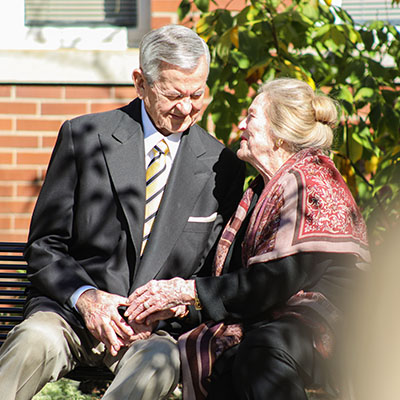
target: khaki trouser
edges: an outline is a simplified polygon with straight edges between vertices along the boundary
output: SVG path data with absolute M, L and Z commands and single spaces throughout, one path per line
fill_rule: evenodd
M 120 351 L 117 357 L 113 357 L 105 350 L 105 346 L 97 341 L 87 332 L 78 335 L 59 314 L 51 312 L 37 312 L 14 328 L 9 334 L 5 342 L 0 349 L 0 392 L 2 400 L 31 400 L 34 395 L 40 391 L 47 382 L 58 380 L 70 371 L 79 363 L 84 363 L 90 365 L 106 365 L 117 375 L 104 395 L 102 400 L 154 400 L 166 398 L 174 389 L 178 382 L 180 365 L 178 348 L 174 339 L 167 332 L 159 331 L 155 333 L 148 339 L 135 342 L 128 348 Z

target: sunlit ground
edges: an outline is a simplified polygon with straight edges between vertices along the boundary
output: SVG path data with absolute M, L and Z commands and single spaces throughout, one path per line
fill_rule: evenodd
M 43 390 L 31 400 L 87 400 L 101 399 L 102 394 L 98 392 L 103 392 L 104 388 L 100 391 L 99 388 L 94 388 L 94 393 L 88 394 L 84 394 L 78 389 L 79 383 L 68 379 L 61 379 L 60 381 L 47 384 Z M 334 400 L 327 397 L 320 391 L 316 390 L 310 390 L 308 393 L 309 400 Z M 168 400 L 178 400 L 182 399 L 181 392 L 178 387 Z

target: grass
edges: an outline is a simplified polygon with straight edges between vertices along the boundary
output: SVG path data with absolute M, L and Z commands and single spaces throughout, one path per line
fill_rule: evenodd
M 101 399 L 102 396 L 107 386 L 94 384 L 85 386 L 76 381 L 75 381 L 64 378 L 56 382 L 49 383 L 43 388 L 41 392 L 34 396 L 32 400 L 92 400 Z M 177 389 L 169 398 L 168 400 L 180 400 L 182 397 L 179 389 Z M 82 393 L 81 388 L 86 393 Z
M 90 391 L 89 395 L 82 392 L 79 387 L 80 383 L 75 381 L 63 378 L 57 382 L 49 383 L 43 388 L 41 392 L 34 396 L 32 400 L 94 400 L 101 399 L 103 392 L 104 394 L 105 387 L 100 384 L 100 387 L 95 384 L 86 387 L 85 392 Z M 310 391 L 308 391 L 308 400 L 328 400 L 329 398 L 319 391 Z M 169 398 L 168 400 L 178 400 L 182 399 L 181 394 L 178 388 Z
M 87 400 L 100 399 L 102 395 L 98 394 L 84 394 L 78 389 L 79 383 L 71 380 L 65 379 L 58 380 L 60 381 L 48 383 L 32 400 L 63 400 L 67 399 L 72 400 Z

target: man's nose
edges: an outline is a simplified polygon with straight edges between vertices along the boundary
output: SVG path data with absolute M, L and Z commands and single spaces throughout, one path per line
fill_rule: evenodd
M 246 129 L 246 119 L 244 119 L 239 123 L 238 128 L 243 131 L 244 130 Z
M 184 97 L 178 102 L 177 106 L 179 110 L 183 115 L 187 115 L 191 113 L 192 109 L 192 103 L 190 97 Z

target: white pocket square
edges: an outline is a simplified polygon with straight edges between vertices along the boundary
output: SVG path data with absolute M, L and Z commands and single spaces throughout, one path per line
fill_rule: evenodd
M 215 221 L 217 217 L 217 211 L 209 216 L 205 217 L 189 217 L 188 222 L 193 222 L 206 223 Z

